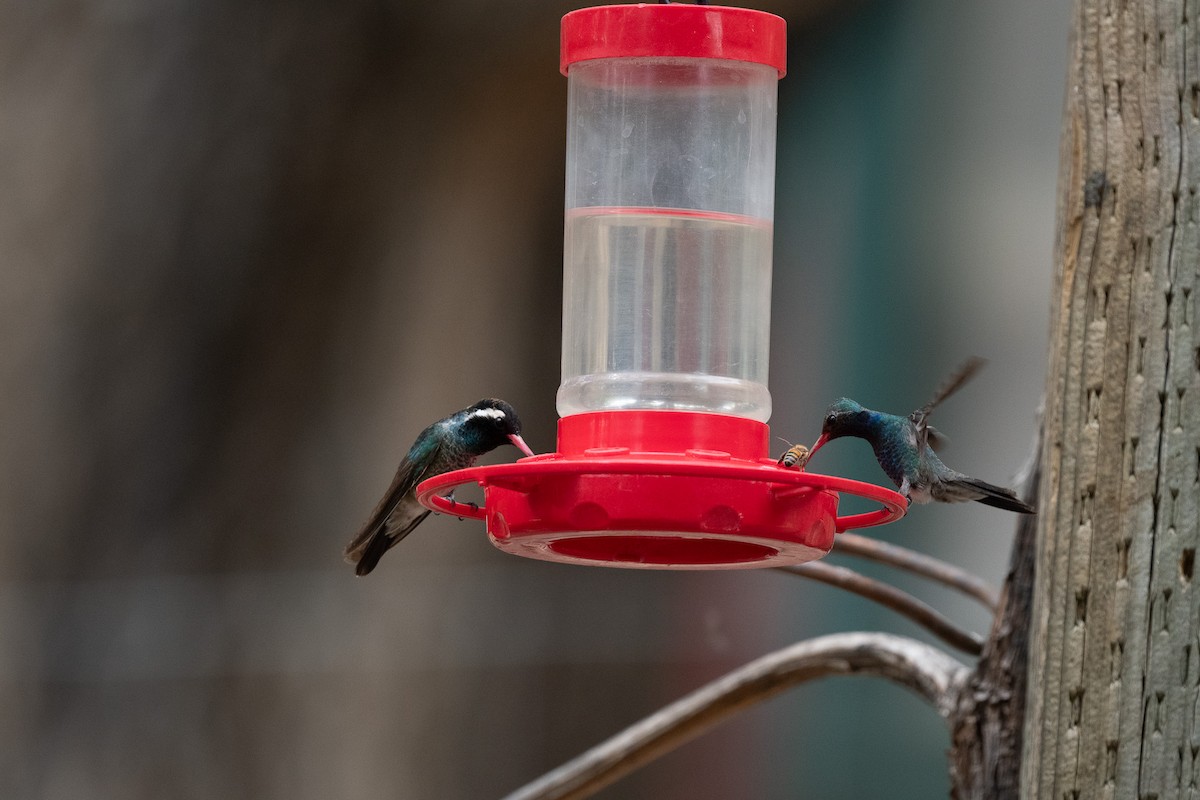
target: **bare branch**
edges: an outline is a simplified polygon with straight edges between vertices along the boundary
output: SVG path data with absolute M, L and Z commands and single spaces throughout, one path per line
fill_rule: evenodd
M 921 626 L 948 644 L 971 655 L 979 655 L 983 648 L 983 639 L 978 635 L 959 627 L 937 611 L 916 598 L 890 585 L 862 575 L 847 568 L 816 562 L 810 562 L 801 565 L 775 568 L 781 571 L 819 581 L 865 597 L 891 609 Z
M 741 667 L 664 708 L 508 796 L 505 800 L 563 800 L 586 797 L 708 730 L 737 711 L 763 701 L 799 683 L 831 675 L 869 675 L 881 677 L 907 688 L 929 701 L 945 720 L 955 705 L 968 668 L 940 650 L 915 640 L 882 633 L 841 633 L 804 641 L 767 655 Z
M 998 599 L 993 589 L 981 578 L 954 565 L 913 550 L 858 534 L 842 533 L 835 538 L 834 551 L 883 563 L 935 581 L 975 599 L 993 612 L 997 609 Z

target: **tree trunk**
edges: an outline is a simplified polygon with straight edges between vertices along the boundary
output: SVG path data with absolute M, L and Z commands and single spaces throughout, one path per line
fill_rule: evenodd
M 1018 800 L 1023 723 L 1026 707 L 1031 606 L 1034 571 L 1037 516 L 1022 516 L 1018 524 L 1009 570 L 995 619 L 983 652 L 975 668 L 964 683 L 951 716 L 951 745 L 948 755 L 952 800 Z M 1032 486 L 1037 487 L 1039 475 L 1036 471 L 1030 478 Z M 1025 499 L 1036 505 L 1036 494 L 1027 494 Z
M 1200 796 L 1200 733 L 1197 723 L 1200 677 L 1200 596 L 1193 587 L 1200 490 L 1200 341 L 1194 331 L 1196 273 L 1199 268 L 1197 189 L 1200 146 L 1200 49 L 1196 1 L 1108 2 L 1077 0 L 1062 143 L 1056 277 L 1046 404 L 1032 646 L 1022 772 L 1022 796 L 1044 798 L 1167 798 Z

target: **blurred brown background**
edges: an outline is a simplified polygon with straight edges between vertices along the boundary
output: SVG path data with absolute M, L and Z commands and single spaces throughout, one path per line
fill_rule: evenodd
M 491 549 L 479 524 L 434 517 L 365 580 L 341 562 L 341 549 L 371 509 L 415 434 L 430 421 L 487 395 L 506 397 L 521 411 L 534 450 L 553 450 L 559 347 L 565 80 L 557 72 L 558 22 L 573 2 L 164 3 L 135 0 L 83 3 L 0 4 L 0 796 L 8 798 L 483 798 L 501 795 L 740 662 L 807 636 L 834 630 L 883 629 L 920 635 L 887 611 L 775 572 L 642 573 L 526 562 Z M 782 83 L 772 352 L 773 434 L 811 442 L 826 402 L 842 393 L 893 412 L 920 406 L 943 375 L 969 353 L 992 359 L 987 371 L 938 413 L 953 466 L 995 482 L 1011 481 L 1030 450 L 1043 373 L 1058 135 L 1068 24 L 1067 0 L 969 4 L 938 0 L 839 3 L 775 1 L 756 4 L 789 19 L 791 71 Z M 605 798 L 943 797 L 945 734 L 933 713 L 894 687 L 837 680 L 805 687 L 749 713 L 602 793 Z M 937 553 L 998 580 L 1015 520 L 974 505 L 918 510 L 877 535 Z M 884 483 L 865 445 L 849 443 L 825 451 L 823 469 Z M 945 593 L 896 579 L 979 630 L 985 616 Z

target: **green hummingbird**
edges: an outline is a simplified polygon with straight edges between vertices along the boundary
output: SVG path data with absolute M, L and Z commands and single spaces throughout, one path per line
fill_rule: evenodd
M 846 435 L 861 438 L 869 442 L 881 467 L 910 503 L 976 501 L 1005 510 L 1029 514 L 1036 513 L 1034 508 L 1020 500 L 1013 490 L 991 484 L 956 471 L 945 465 L 935 453 L 946 441 L 927 421 L 935 407 L 960 388 L 984 363 L 982 359 L 972 358 L 962 365 L 943 385 L 929 403 L 905 417 L 871 410 L 848 398 L 838 399 L 827 409 L 820 436 L 810 451 L 810 458 L 829 441 Z
M 375 568 L 383 554 L 415 529 L 431 512 L 416 500 L 416 488 L 423 480 L 447 472 L 472 466 L 479 457 L 501 445 L 511 443 L 527 456 L 534 455 L 521 436 L 521 423 L 513 407 L 502 399 L 484 399 L 429 426 L 420 433 L 399 466 L 390 487 L 366 523 L 345 549 L 346 561 L 355 565 L 357 575 L 364 576 Z

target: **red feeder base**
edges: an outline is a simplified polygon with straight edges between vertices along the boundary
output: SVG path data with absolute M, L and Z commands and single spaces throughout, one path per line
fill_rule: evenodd
M 835 532 L 889 523 L 905 514 L 906 498 L 890 489 L 847 479 L 780 467 L 768 455 L 769 430 L 765 423 L 725 415 L 674 411 L 615 411 L 573 415 L 559 420 L 559 452 L 525 458 L 515 463 L 471 468 L 447 473 L 420 483 L 417 499 L 432 511 L 486 520 L 490 539 L 500 550 L 529 557 L 576 564 L 669 569 L 715 569 L 780 566 L 815 560 L 830 552 Z M 839 493 L 845 492 L 882 503 L 878 511 L 838 517 Z M 484 487 L 484 505 L 478 509 L 444 498 L 454 487 L 474 482 Z

